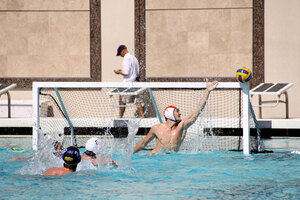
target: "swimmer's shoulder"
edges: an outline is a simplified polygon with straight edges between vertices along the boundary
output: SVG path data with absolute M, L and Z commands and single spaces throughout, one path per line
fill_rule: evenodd
M 84 160 L 88 160 L 89 158 L 84 152 L 81 156 L 81 160 L 84 161 Z
M 161 123 L 157 124 L 153 126 L 152 127 L 153 130 L 156 130 L 166 126 L 166 123 Z
M 46 170 L 43 174 L 44 175 L 48 176 L 52 176 L 59 175 L 58 171 L 59 172 L 60 172 L 60 168 L 56 168 L 58 167 L 54 168 L 50 168 Z
M 96 159 L 91 157 L 85 154 L 82 154 L 81 157 L 81 161 L 88 161 L 88 160 L 93 162 L 94 160 L 98 160 Z
M 64 167 L 57 167 L 55 168 L 50 168 L 43 173 L 43 175 L 50 176 L 55 176 L 64 175 L 68 173 L 72 172 L 72 171 Z

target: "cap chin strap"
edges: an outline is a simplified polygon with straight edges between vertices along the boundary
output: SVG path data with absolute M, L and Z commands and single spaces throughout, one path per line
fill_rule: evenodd
M 175 121 L 177 124 L 181 122 L 181 118 L 180 120 L 175 120 Z
M 181 122 L 181 119 L 179 120 L 174 119 L 176 120 L 169 119 L 172 121 L 176 123 L 177 124 Z
M 86 151 L 83 153 L 90 157 L 94 159 L 96 159 L 96 154 L 94 152 L 90 151 Z
M 168 118 L 166 118 L 174 122 L 178 122 L 180 120 L 176 120 L 174 116 L 174 119 Z

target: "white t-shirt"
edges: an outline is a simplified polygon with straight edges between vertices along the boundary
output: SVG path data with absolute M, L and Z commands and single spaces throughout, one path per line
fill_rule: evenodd
M 127 53 L 124 57 L 124 58 L 122 62 L 122 72 L 123 74 L 127 74 L 127 76 L 124 76 L 124 78 L 123 82 L 132 82 L 136 81 L 136 79 L 139 75 L 139 65 L 138 61 L 135 56 L 134 56 L 129 53 Z

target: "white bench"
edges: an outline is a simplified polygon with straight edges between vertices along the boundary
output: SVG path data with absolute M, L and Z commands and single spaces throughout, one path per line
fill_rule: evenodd
M 136 96 L 141 94 L 147 89 L 145 88 L 117 88 L 115 89 L 114 89 L 108 92 L 107 94 L 110 96 L 116 95 L 121 96 Z M 135 101 L 131 103 L 134 105 L 136 104 L 136 99 L 133 100 Z M 129 106 L 124 106 L 120 105 L 117 107 L 127 107 Z
M 118 88 L 114 89 L 108 92 L 108 95 L 121 95 L 119 96 L 128 95 L 135 95 L 135 96 L 143 93 L 146 89 L 147 88 Z
M 11 97 L 9 91 L 10 90 L 16 87 L 16 84 L 0 84 L 0 98 L 1 96 L 1 95 L 6 94 L 7 94 L 7 98 L 8 114 L 8 118 L 11 118 Z
M 292 84 L 294 83 L 262 83 L 250 90 L 251 101 L 252 103 L 252 98 L 254 95 L 258 95 L 258 105 L 252 105 L 255 107 L 259 107 L 259 118 L 262 118 L 262 107 L 274 107 L 278 105 L 279 103 L 283 103 L 285 104 L 286 112 L 286 118 L 289 118 L 289 112 L 288 97 L 287 90 L 294 85 Z M 274 100 L 266 101 L 262 101 L 262 95 L 276 95 L 276 99 Z M 283 93 L 285 96 L 285 100 L 280 100 L 280 97 Z M 265 105 L 268 104 L 270 105 Z

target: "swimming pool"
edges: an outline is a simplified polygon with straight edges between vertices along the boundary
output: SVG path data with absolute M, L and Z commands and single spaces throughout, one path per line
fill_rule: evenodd
M 115 152 L 114 159 L 119 160 L 120 168 L 114 168 L 110 166 L 95 168 L 91 168 L 78 165 L 78 172 L 59 177 L 46 177 L 41 175 L 42 170 L 32 168 L 45 167 L 44 164 L 27 161 L 21 161 L 7 162 L 10 157 L 28 154 L 30 150 L 23 153 L 11 153 L 8 143 L 16 144 L 21 139 L 0 139 L 0 154 L 1 158 L 0 169 L 1 199 L 248 199 L 300 199 L 300 154 L 292 154 L 289 148 L 273 148 L 275 153 L 269 154 L 257 154 L 245 155 L 241 152 L 221 151 L 191 153 L 187 152 L 181 152 L 168 154 L 164 153 L 149 157 L 146 150 L 132 156 L 130 150 L 126 153 L 122 150 Z M 31 138 L 25 138 L 21 143 L 30 145 Z M 299 144 L 299 139 L 290 139 L 290 144 Z M 283 139 L 279 139 L 281 144 Z

